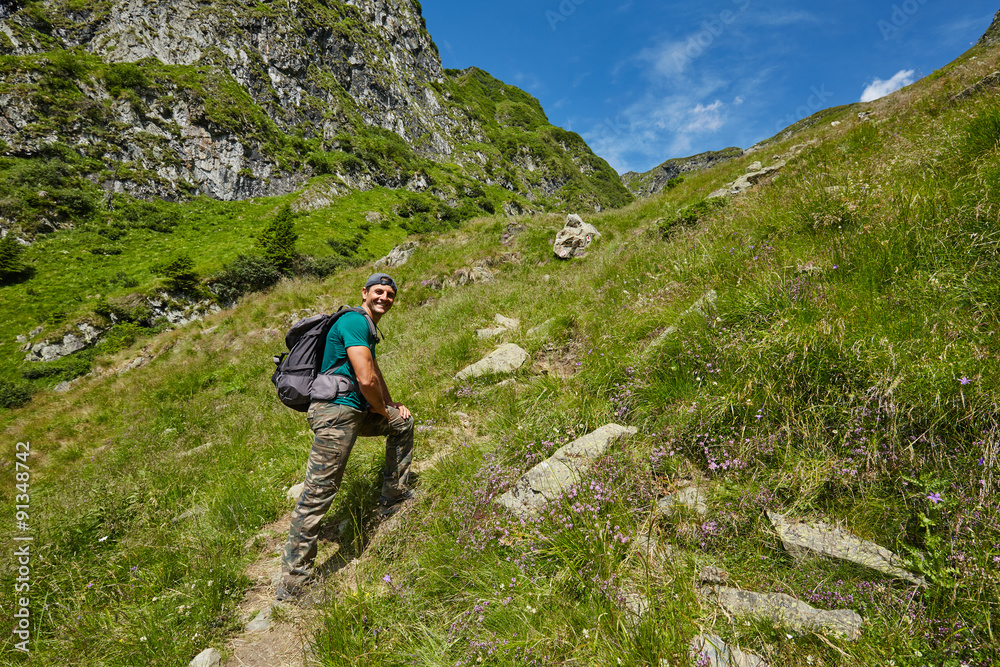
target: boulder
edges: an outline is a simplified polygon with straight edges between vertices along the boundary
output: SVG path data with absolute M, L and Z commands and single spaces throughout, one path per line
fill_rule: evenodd
M 848 532 L 823 522 L 806 523 L 790 520 L 780 514 L 773 512 L 766 513 L 781 540 L 784 547 L 793 557 L 802 558 L 810 553 L 814 553 L 855 563 L 875 570 L 892 577 L 903 579 L 920 586 L 928 586 L 926 580 L 909 572 L 902 567 L 904 563 L 896 554 L 872 542 L 861 539 Z
M 774 593 L 759 593 L 716 585 L 700 587 L 699 591 L 705 598 L 716 601 L 728 614 L 735 616 L 748 616 L 772 622 L 783 627 L 800 632 L 834 633 L 842 636 L 848 640 L 855 640 L 860 637 L 863 621 L 856 612 L 846 609 L 828 611 L 817 609 L 804 602 L 786 594 Z
M 497 325 L 496 327 L 480 329 L 477 330 L 477 337 L 481 339 L 490 338 L 504 333 L 510 330 L 518 328 L 520 324 L 519 320 L 506 317 L 498 314 L 494 316 L 494 321 Z
M 530 357 L 526 351 L 514 344 L 505 344 L 479 361 L 462 369 L 455 377 L 459 380 L 465 380 L 490 374 L 513 373 L 527 363 Z
M 1000 70 L 986 76 L 975 84 L 967 88 L 950 99 L 950 103 L 955 103 L 984 93 L 988 91 L 1000 89 Z
M 420 244 L 416 241 L 411 241 L 394 248 L 389 254 L 375 261 L 373 266 L 376 270 L 382 268 L 395 268 L 403 265 L 413 256 Z
M 763 169 L 763 165 L 761 161 L 756 161 L 746 167 L 745 172 L 748 173 L 752 173 L 757 172 Z
M 564 228 L 557 233 L 553 248 L 555 254 L 561 259 L 568 259 L 584 256 L 586 249 L 594 239 L 601 236 L 595 227 L 585 222 L 577 214 L 569 214 L 567 218 Z
M 207 648 L 190 661 L 189 667 L 219 667 L 221 663 L 221 656 L 217 650 L 213 648 Z
M 727 645 L 719 636 L 702 634 L 695 637 L 690 643 L 689 648 L 691 658 L 697 665 L 705 665 L 706 659 L 708 667 L 767 667 L 767 663 L 760 657 L 752 653 Z
M 562 447 L 550 457 L 535 466 L 521 477 L 511 489 L 496 499 L 497 503 L 507 508 L 517 516 L 524 518 L 534 515 L 550 500 L 557 497 L 567 488 L 578 482 L 581 474 L 593 460 L 604 454 L 613 442 L 619 437 L 635 434 L 638 429 L 614 424 L 609 424 Z

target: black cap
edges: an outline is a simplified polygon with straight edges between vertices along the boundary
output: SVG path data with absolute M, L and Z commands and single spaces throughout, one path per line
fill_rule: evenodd
M 390 276 L 384 273 L 373 273 L 367 280 L 364 286 L 366 290 L 375 285 L 382 285 L 391 286 L 394 291 L 398 291 L 396 284 Z

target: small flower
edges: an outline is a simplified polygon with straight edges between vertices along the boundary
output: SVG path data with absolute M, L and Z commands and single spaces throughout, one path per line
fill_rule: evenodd
M 148 639 L 144 636 L 141 636 L 139 639 L 140 642 L 146 642 L 147 640 Z
M 963 385 L 967 385 L 971 383 L 971 380 L 964 376 L 963 377 L 959 379 L 960 384 Z
M 391 584 L 391 576 L 388 574 L 387 574 L 381 579 L 385 582 Z
M 928 494 L 927 499 L 936 505 L 938 503 L 942 501 L 942 497 L 941 497 L 940 493 L 933 493 L 929 495 Z

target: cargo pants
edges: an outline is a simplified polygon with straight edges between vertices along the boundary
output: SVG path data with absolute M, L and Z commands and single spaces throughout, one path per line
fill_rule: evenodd
M 340 486 L 350 453 L 358 436 L 387 436 L 382 491 L 383 500 L 391 502 L 406 492 L 414 438 L 414 422 L 412 417 L 403 420 L 397 408 L 388 407 L 390 419 L 378 414 L 326 401 L 313 401 L 306 416 L 315 435 L 309 457 L 304 489 L 292 513 L 289 534 L 283 553 L 282 578 L 286 586 L 294 587 L 306 584 L 311 575 L 317 551 L 319 524 L 331 505 Z

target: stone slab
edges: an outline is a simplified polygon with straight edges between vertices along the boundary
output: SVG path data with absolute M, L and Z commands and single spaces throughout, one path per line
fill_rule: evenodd
M 767 512 L 768 517 L 780 538 L 785 548 L 793 557 L 800 558 L 811 552 L 855 563 L 875 570 L 895 578 L 899 578 L 924 587 L 928 585 L 926 580 L 909 572 L 902 567 L 904 563 L 899 556 L 876 543 L 861 539 L 844 530 L 823 522 L 806 523 L 790 520 L 780 513 Z
M 768 667 L 767 663 L 760 657 L 750 652 L 743 651 L 738 648 L 730 646 L 719 637 L 715 635 L 706 635 L 702 634 L 695 637 L 689 645 L 690 657 L 698 664 L 705 664 L 697 660 L 707 657 L 709 667 Z
M 853 641 L 860 637 L 863 624 L 862 618 L 855 612 L 847 609 L 833 610 L 819 610 L 804 602 L 786 594 L 774 593 L 760 593 L 721 586 L 703 586 L 699 591 L 704 597 L 714 600 L 728 613 L 734 616 L 748 616 L 773 622 L 783 627 L 802 632 L 834 633 Z
M 551 456 L 535 466 L 521 477 L 512 488 L 495 500 L 515 514 L 525 518 L 534 514 L 547 502 L 561 494 L 563 490 L 578 482 L 583 471 L 594 459 L 604 454 L 614 440 L 622 436 L 635 434 L 638 429 L 614 424 L 608 424 L 562 447 Z
M 480 377 L 488 374 L 511 373 L 516 371 L 529 361 L 530 357 L 524 349 L 514 344 L 505 344 L 486 357 L 475 363 L 464 368 L 456 375 L 456 379 L 463 380 Z

